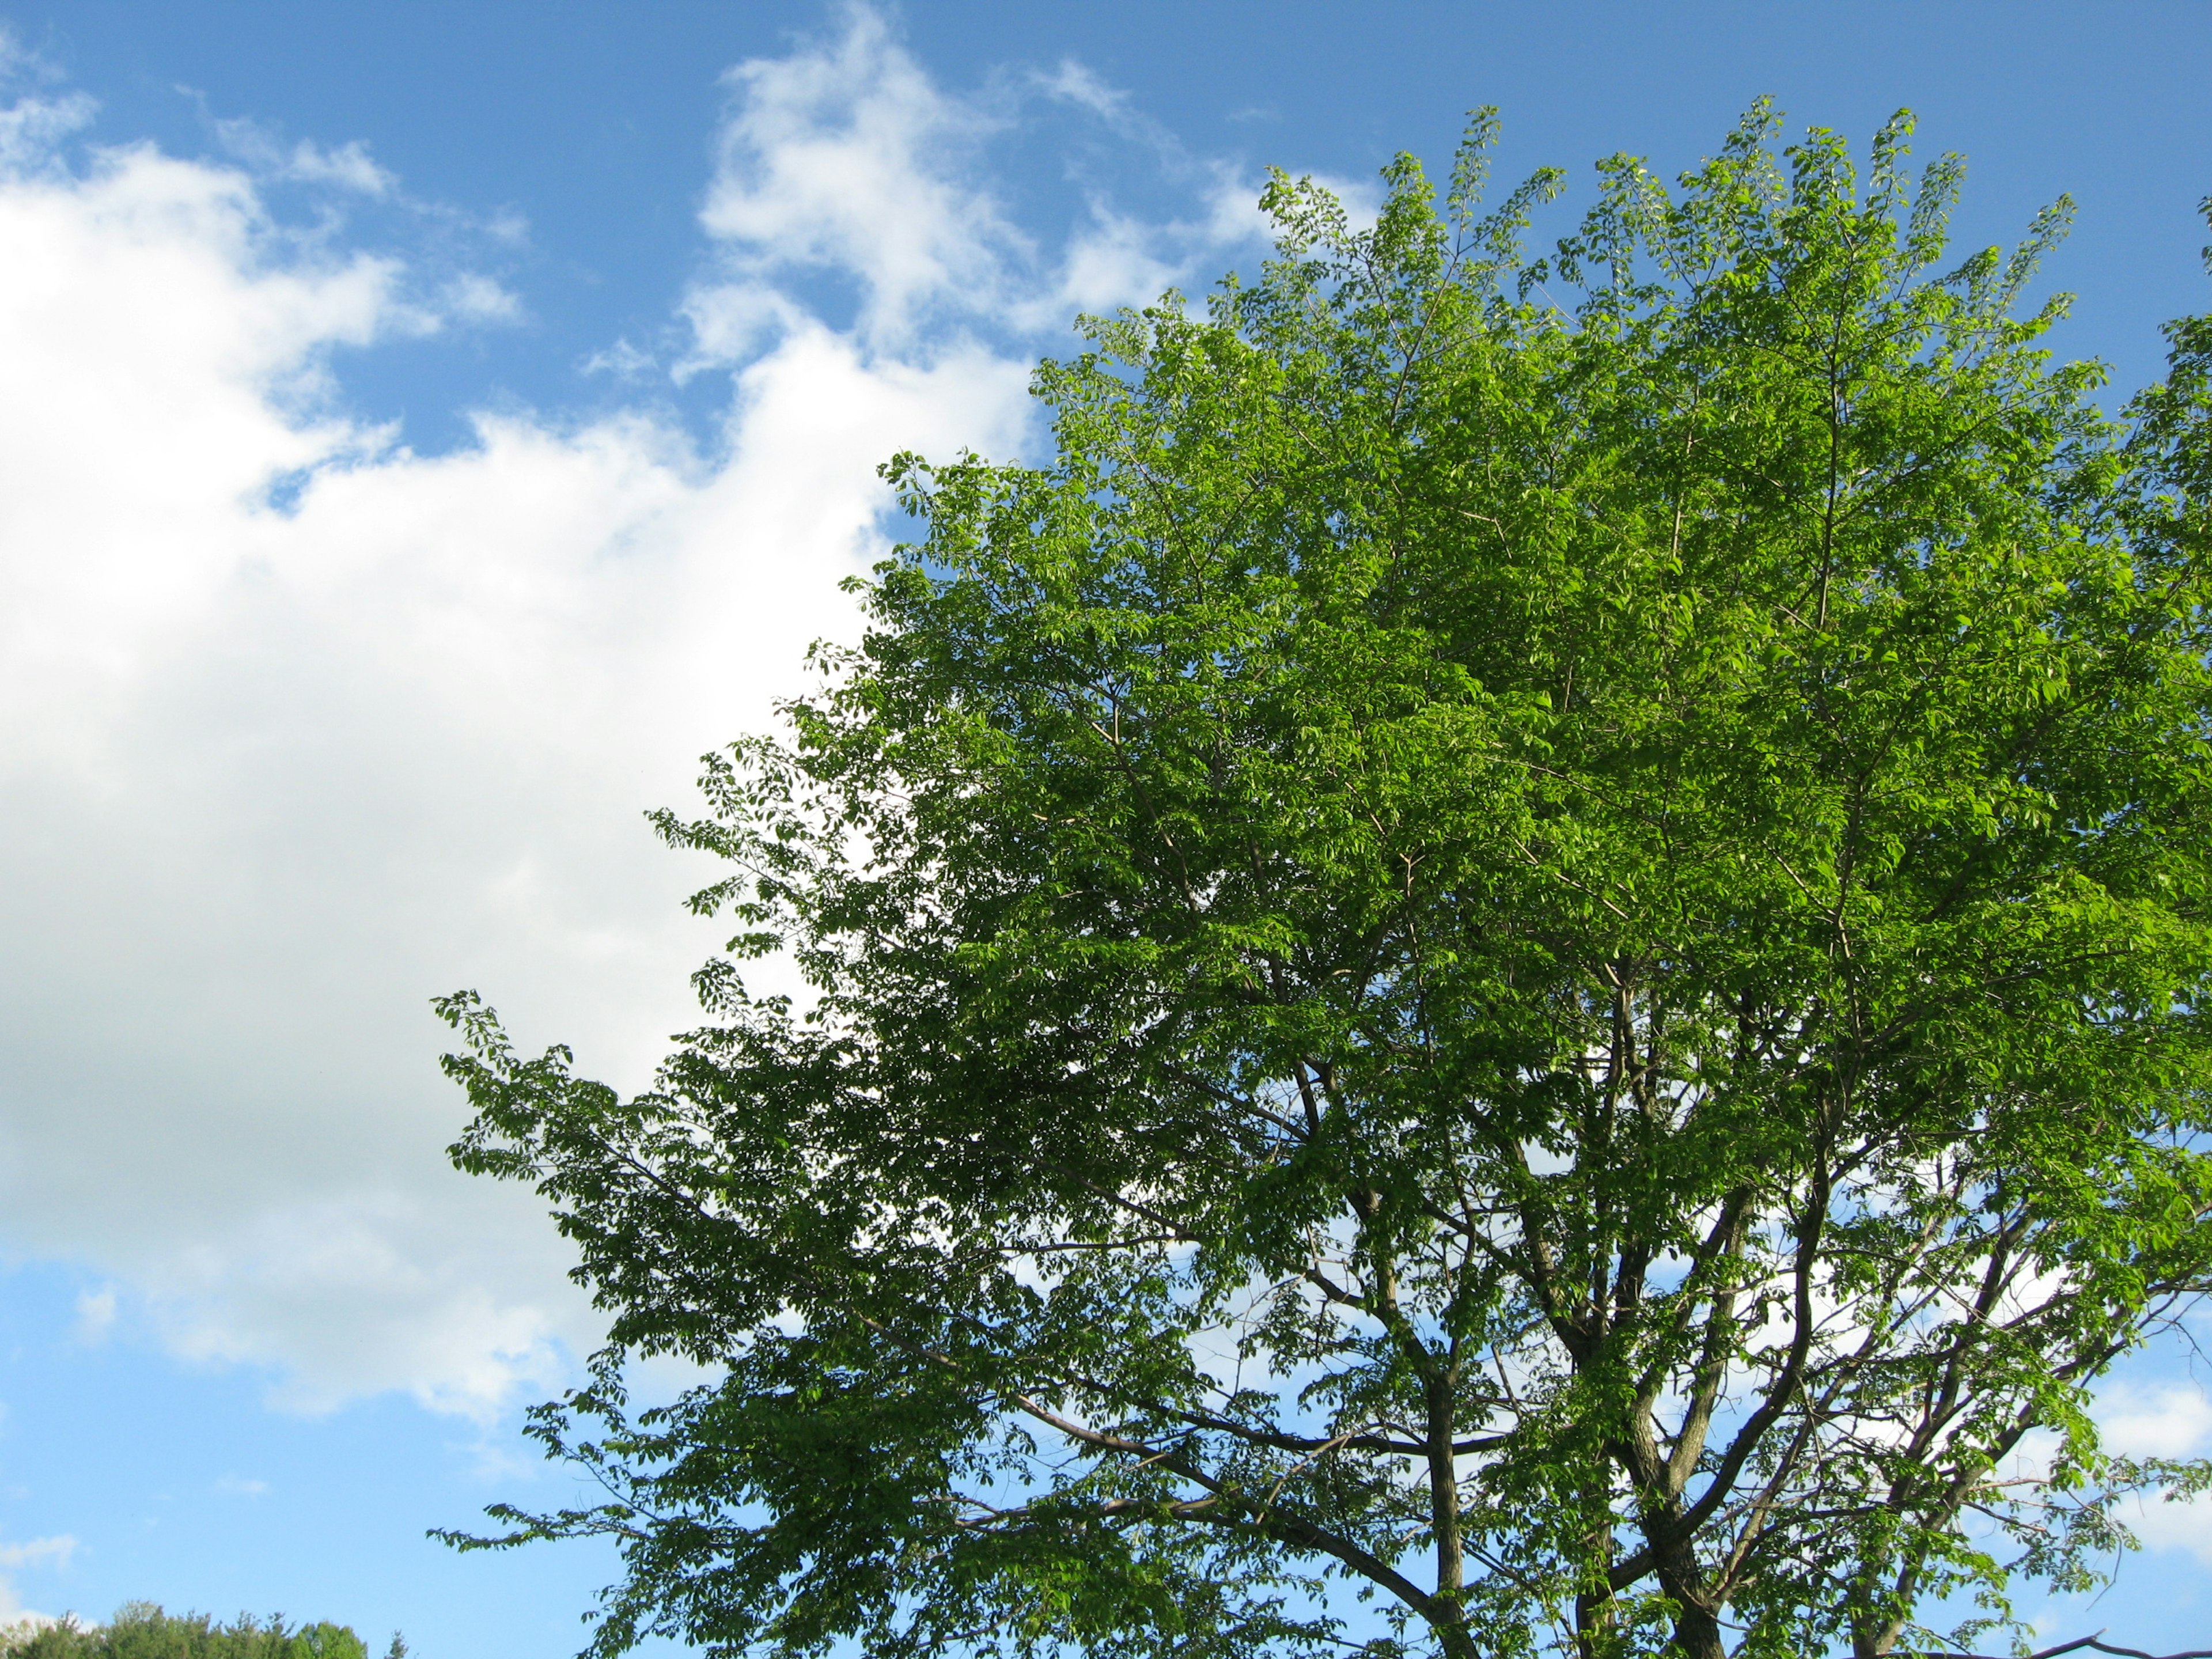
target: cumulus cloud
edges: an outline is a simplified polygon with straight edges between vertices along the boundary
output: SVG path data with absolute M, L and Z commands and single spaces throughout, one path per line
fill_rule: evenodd
M 570 1037 L 594 1066 L 637 1084 L 664 1034 L 691 1021 L 684 975 L 712 944 L 675 904 L 694 876 L 642 830 L 642 808 L 685 798 L 696 754 L 766 717 L 807 638 L 851 627 L 836 582 L 880 552 L 874 461 L 899 446 L 1013 447 L 1022 412 L 1020 365 L 975 352 L 924 367 L 862 362 L 848 338 L 802 325 L 736 375 L 725 450 L 710 459 L 643 416 L 580 425 L 487 416 L 461 452 L 427 458 L 332 412 L 328 350 L 410 326 L 396 265 L 366 253 L 326 261 L 272 249 L 249 177 L 141 148 L 103 153 L 66 176 L 24 168 L 0 183 L 0 336 L 15 393 L 0 410 L 0 1180 L 12 1245 L 90 1261 L 131 1287 L 125 1307 L 183 1354 L 277 1365 L 284 1401 L 311 1408 L 368 1389 L 408 1388 L 434 1406 L 483 1410 L 520 1383 L 540 1387 L 593 1328 L 531 1202 L 441 1170 L 459 1104 L 436 1074 L 427 995 L 467 982 L 501 995 L 533 1034 Z
M 437 270 L 279 223 L 268 187 L 360 195 L 397 188 L 359 146 L 275 145 L 220 165 L 139 146 L 70 150 L 86 111 L 66 96 L 18 103 L 0 129 L 0 345 L 12 372 L 0 419 L 0 1243 L 90 1266 L 104 1286 L 80 1307 L 82 1334 L 151 1337 L 187 1358 L 270 1367 L 279 1403 L 312 1411 L 377 1389 L 479 1415 L 552 1380 L 598 1330 L 531 1195 L 454 1176 L 441 1158 L 463 1107 L 437 1073 L 429 994 L 474 985 L 503 1006 L 525 1042 L 568 1040 L 589 1070 L 633 1087 L 695 1012 L 685 975 L 716 941 L 678 902 L 706 872 L 657 847 L 640 812 L 686 799 L 699 753 L 768 720 L 809 641 L 855 626 L 838 583 L 884 551 L 876 462 L 897 448 L 1016 453 L 1026 439 L 1029 329 L 1064 326 L 1068 306 L 1137 300 L 1247 230 L 1202 190 L 1188 226 L 1154 232 L 1103 202 L 1048 256 L 996 204 L 980 145 L 1019 118 L 1019 100 L 945 93 L 872 12 L 852 11 L 835 37 L 738 68 L 702 221 L 713 259 L 659 352 L 616 342 L 591 366 L 650 384 L 657 361 L 728 374 L 725 416 L 703 442 L 646 407 L 583 422 L 512 411 L 477 416 L 471 441 L 435 456 L 347 415 L 332 350 L 515 313 L 523 302 L 487 275 Z M 853 317 L 826 321 L 804 285 L 827 270 L 862 296 Z M 1057 96 L 1115 107 L 1064 73 Z

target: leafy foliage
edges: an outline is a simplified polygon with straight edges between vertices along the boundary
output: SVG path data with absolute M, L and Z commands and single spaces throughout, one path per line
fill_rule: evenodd
M 151 1602 L 129 1602 L 119 1607 L 110 1624 L 88 1627 L 70 1622 L 0 1632 L 0 1654 L 9 1659 L 369 1659 L 367 1646 L 351 1629 L 326 1621 L 289 1627 L 280 1615 L 263 1622 L 247 1614 L 221 1626 L 205 1614 L 170 1615 Z M 395 1636 L 389 1659 L 405 1655 L 404 1644 Z
M 526 1516 L 488 1544 L 611 1534 L 628 1561 L 593 1646 L 609 1656 L 653 1630 L 724 1653 L 1283 1654 L 1879 1655 L 1922 1640 L 1921 1608 L 1978 1599 L 1960 1642 L 2006 1621 L 2014 1575 L 2078 1588 L 2125 1537 L 2118 1498 L 2203 1486 L 2203 1468 L 2108 1457 L 2084 1404 L 2112 1359 L 2181 1318 L 2212 1284 L 2206 986 L 2212 971 L 2208 323 L 2176 325 L 2172 376 L 2115 425 L 2040 343 L 2063 302 L 2018 309 L 2063 203 L 2016 250 L 1938 268 L 1960 164 L 1908 173 L 1903 118 L 1876 137 L 1863 181 L 1841 139 L 1819 130 L 1778 158 L 1763 106 L 1674 191 L 1618 158 L 1580 232 L 1527 265 L 1517 239 L 1552 174 L 1479 211 L 1488 118 L 1478 122 L 1438 209 L 1410 158 L 1369 230 L 1312 185 L 1275 181 L 1279 252 L 1256 283 L 1087 324 L 1089 350 L 1037 371 L 1057 449 L 1044 468 L 898 457 L 886 471 L 927 533 L 865 587 L 872 629 L 789 722 L 708 762 L 708 816 L 659 826 L 734 870 L 696 902 L 744 930 L 698 983 L 713 1016 L 635 1100 L 573 1075 L 566 1050 L 520 1057 L 472 995 L 441 1003 L 472 1050 L 447 1062 L 477 1110 L 456 1160 L 547 1195 L 613 1328 L 591 1384 L 539 1412 L 532 1432 L 606 1486 L 601 1507 Z M 672 1352 L 716 1374 L 671 1407 L 630 1412 L 624 1362 Z M 807 1001 L 751 996 L 736 963 L 781 951 L 805 972 Z

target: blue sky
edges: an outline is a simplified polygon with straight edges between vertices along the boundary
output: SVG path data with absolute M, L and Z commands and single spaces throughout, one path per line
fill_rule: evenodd
M 458 1123 L 426 999 L 474 984 L 530 1039 L 569 1039 L 598 1073 L 635 1083 L 689 1012 L 684 975 L 715 939 L 676 903 L 698 872 L 651 842 L 640 811 L 684 799 L 698 753 L 761 720 L 809 639 L 851 628 L 836 584 L 884 544 L 876 461 L 898 447 L 1016 453 L 1034 444 L 1023 380 L 1077 310 L 1140 301 L 1257 256 L 1252 197 L 1270 163 L 1363 191 L 1394 149 L 1446 157 L 1469 105 L 1502 108 L 1501 177 L 1631 150 L 1668 173 L 1695 162 L 1756 95 L 1861 140 L 1899 105 L 1920 113 L 1919 152 L 1968 155 L 1963 246 L 2008 239 L 2063 191 L 2080 216 L 2045 278 L 2081 297 L 2057 347 L 2112 365 L 2116 398 L 2157 371 L 2160 320 L 2212 304 L 2194 204 L 2212 184 L 2212 7 L 2183 3 L 1341 5 L 950 3 L 873 10 L 778 3 L 0 3 L 10 35 L 0 143 L 0 1607 L 104 1614 L 126 1597 L 348 1620 L 379 1644 L 397 1626 L 425 1659 L 556 1659 L 611 1565 L 583 1550 L 456 1559 L 422 1538 L 499 1498 L 557 1504 L 568 1478 L 532 1462 L 515 1424 L 593 1340 L 556 1238 L 525 1199 L 453 1176 L 439 1152 Z M 2098 1627 L 2154 1648 L 2212 1641 L 2212 1510 L 2154 1515 L 2147 1552 L 2099 1607 L 2045 1608 L 2055 1638 Z M 2212 1405 L 2179 1363 L 2149 1361 L 2115 1382 L 2106 1416 L 2142 1451 L 2212 1452 Z

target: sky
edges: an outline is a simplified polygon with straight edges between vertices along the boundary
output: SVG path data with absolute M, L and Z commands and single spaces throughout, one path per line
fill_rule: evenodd
M 2161 320 L 2212 307 L 2195 205 L 2212 187 L 2212 4 L 1957 0 L 1821 6 L 1643 4 L 812 3 L 0 2 L 0 1611 L 105 1616 L 124 1599 L 339 1620 L 428 1659 L 558 1659 L 613 1563 L 584 1546 L 459 1559 L 422 1536 L 501 1498 L 550 1505 L 575 1495 L 518 1437 L 519 1411 L 569 1378 L 598 1330 L 533 1200 L 452 1173 L 441 1152 L 464 1119 L 428 999 L 477 988 L 526 1042 L 569 1042 L 586 1071 L 633 1086 L 692 1013 L 685 975 L 719 941 L 679 901 L 707 872 L 652 840 L 644 811 L 685 802 L 702 752 L 765 722 L 811 641 L 854 631 L 840 584 L 897 536 L 875 465 L 895 451 L 1037 454 L 1026 377 L 1078 313 L 1204 288 L 1264 251 L 1255 199 L 1269 165 L 1329 180 L 1358 204 L 1398 149 L 1445 161 L 1471 106 L 1502 111 L 1501 179 L 1558 163 L 1575 184 L 1536 234 L 1564 234 L 1601 156 L 1626 150 L 1672 174 L 1709 154 L 1754 97 L 1857 140 L 1909 106 L 1921 155 L 1967 155 L 1961 248 L 2008 240 L 2063 191 L 2079 212 L 2043 283 L 2079 296 L 2057 349 L 2110 365 L 2112 406 L 2160 370 Z M 2103 1601 L 2034 1604 L 2053 1640 L 2104 1626 L 2142 1647 L 2212 1646 L 2212 1507 L 2159 1509 Z M 2161 1354 L 2116 1377 L 2101 1408 L 2117 1444 L 2147 1454 L 2212 1454 L 2212 1404 L 2185 1364 Z

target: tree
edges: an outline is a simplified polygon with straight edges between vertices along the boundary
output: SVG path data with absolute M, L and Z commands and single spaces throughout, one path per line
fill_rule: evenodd
M 109 1625 L 86 1627 L 70 1620 L 40 1627 L 21 1626 L 0 1632 L 0 1654 L 13 1659 L 369 1659 L 367 1646 L 351 1628 L 325 1621 L 291 1627 L 278 1615 L 264 1623 L 247 1614 L 228 1626 L 218 1626 L 206 1614 L 170 1615 L 152 1601 L 131 1601 L 119 1607 Z M 404 1645 L 395 1634 L 391 1652 L 404 1656 Z
M 1407 157 L 1370 230 L 1311 184 L 1273 184 L 1278 253 L 1257 283 L 1086 325 L 1089 349 L 1036 372 L 1057 448 L 1041 469 L 900 456 L 885 471 L 927 534 L 864 585 L 871 629 L 769 737 L 708 761 L 708 815 L 659 829 L 733 867 L 695 902 L 742 929 L 697 982 L 712 1016 L 635 1099 L 514 1050 L 471 994 L 441 1004 L 472 1051 L 447 1061 L 477 1110 L 456 1160 L 546 1195 L 612 1328 L 589 1383 L 537 1413 L 532 1433 L 605 1483 L 606 1504 L 529 1516 L 476 1546 L 604 1534 L 625 1553 L 594 1650 L 663 1631 L 721 1653 L 1474 1654 L 1881 1655 L 1928 1642 L 1924 1611 L 1968 1607 L 1957 1643 L 2006 1623 L 2013 1578 L 2089 1584 L 2129 1493 L 2201 1489 L 2205 1469 L 2108 1456 L 2085 1407 L 2098 1375 L 2197 1304 L 2212 1279 L 2206 998 L 2212 963 L 2210 328 L 2176 325 L 2172 375 L 2117 425 L 2091 403 L 2097 370 L 2053 365 L 2020 295 L 2068 213 L 1938 275 L 1958 161 L 1908 173 L 1904 117 L 1878 135 L 1863 187 L 1844 143 L 1818 129 L 1778 160 L 1764 106 L 1675 191 L 1616 158 L 1579 233 L 1526 265 L 1517 240 L 1551 173 L 1479 214 L 1488 117 L 1477 121 L 1439 210 Z M 713 1369 L 673 1405 L 633 1413 L 623 1367 L 663 1352 Z M 751 994 L 737 963 L 783 951 L 805 975 L 805 1000 Z

